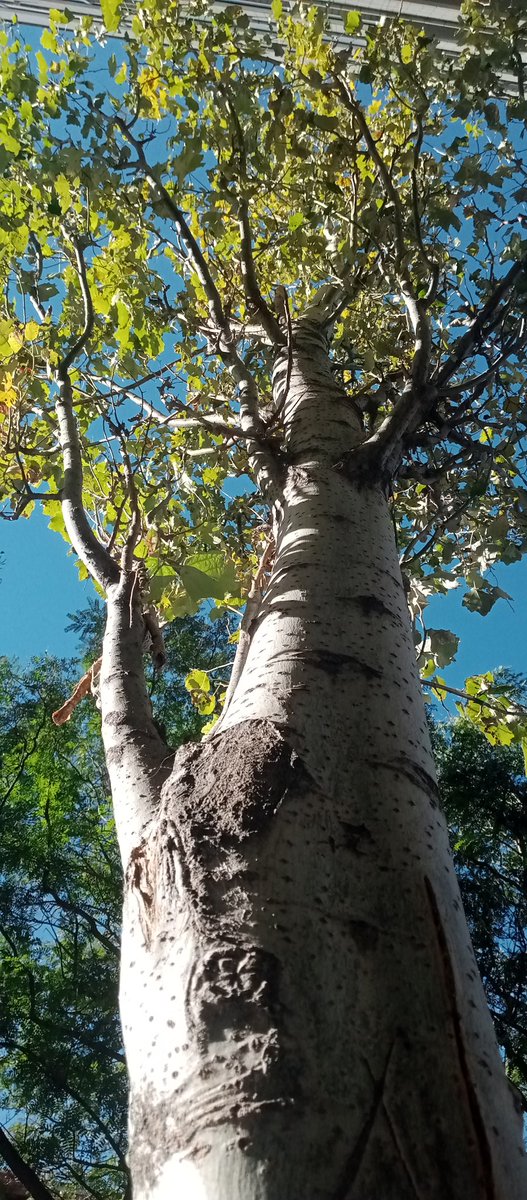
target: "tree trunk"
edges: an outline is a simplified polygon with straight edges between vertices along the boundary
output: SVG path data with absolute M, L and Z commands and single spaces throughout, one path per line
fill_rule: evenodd
M 438 798 L 409 617 L 388 506 L 380 484 L 360 471 L 360 421 L 332 376 L 324 339 L 308 321 L 296 329 L 291 372 L 278 363 L 276 390 L 290 377 L 284 404 L 287 467 L 277 517 L 277 550 L 272 577 L 251 631 L 249 655 L 218 736 L 179 751 L 154 811 L 151 789 L 141 817 L 128 819 L 121 1004 L 131 1088 L 130 1157 L 135 1200 L 427 1200 L 519 1200 L 527 1193 L 520 1124 L 502 1067 L 464 919 Z M 113 787 L 123 793 L 123 764 Z M 116 812 L 128 809 L 122 794 Z M 157 759 L 148 778 L 161 770 Z

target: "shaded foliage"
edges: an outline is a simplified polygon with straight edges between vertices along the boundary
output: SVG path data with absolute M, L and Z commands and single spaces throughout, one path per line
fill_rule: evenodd
M 2 845 L 0 892 L 0 1105 L 9 1115 L 9 1130 L 24 1158 L 65 1195 L 71 1190 L 97 1198 L 122 1196 L 127 1184 L 125 1121 L 127 1084 L 117 1007 L 121 874 L 96 710 L 92 700 L 82 703 L 66 726 L 56 729 L 49 715 L 63 700 L 82 670 L 77 662 L 67 663 L 47 657 L 24 669 L 0 659 L 0 744 L 2 783 L 0 798 L 0 841 Z M 163 679 L 152 678 L 153 707 L 173 746 L 199 734 L 202 721 L 185 688 L 184 677 L 197 660 L 210 669 L 232 657 L 224 621 L 209 626 L 197 618 L 180 620 L 167 634 L 168 668 Z M 97 604 L 72 619 L 83 636 L 91 658 L 98 651 L 103 613 Z
M 441 793 L 449 824 L 456 868 L 478 963 L 509 1077 L 521 1093 L 524 1106 L 527 1112 L 527 782 L 521 750 L 517 747 L 492 746 L 481 732 L 465 720 L 459 720 L 446 730 L 435 730 L 434 739 Z

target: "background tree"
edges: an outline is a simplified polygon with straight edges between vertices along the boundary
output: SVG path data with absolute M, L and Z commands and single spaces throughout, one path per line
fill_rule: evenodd
M 3 848 L 0 882 L 0 1107 L 11 1115 L 9 1130 L 19 1152 L 55 1194 L 101 1198 L 122 1197 L 129 1187 L 126 1161 L 126 1076 L 117 1002 L 122 879 L 100 734 L 100 719 L 92 699 L 76 709 L 67 725 L 57 729 L 49 719 L 83 671 L 78 660 L 65 663 L 48 657 L 24 670 L 5 659 L 0 660 L 0 756 L 3 786 L 0 801 L 0 840 Z M 184 681 L 197 661 L 220 678 L 232 654 L 224 620 L 210 626 L 197 618 L 178 621 L 166 634 L 167 666 L 163 676 L 153 676 L 151 693 L 156 715 L 174 746 L 199 734 L 202 721 Z M 85 666 L 100 654 L 104 619 L 102 607 L 96 603 L 72 618 L 72 627 L 82 635 Z
M 523 1105 L 527 1112 L 527 939 L 526 836 L 527 788 L 521 755 L 517 747 L 491 746 L 483 734 L 467 721 L 458 720 L 447 734 L 436 731 L 434 742 L 441 794 L 445 807 L 460 885 L 478 963 L 509 1077 L 521 1093 Z
M 0 327 L 6 433 L 3 476 L 7 515 L 17 517 L 39 501 L 107 597 L 108 613 L 100 687 L 105 749 L 125 877 L 121 1004 L 131 1091 L 131 1165 L 136 1197 L 195 1192 L 203 1198 L 409 1196 L 520 1197 L 526 1190 L 519 1131 L 470 948 L 440 812 L 406 602 L 419 617 L 428 594 L 466 579 L 468 605 L 484 613 L 503 593 L 485 578 L 491 563 L 521 556 L 526 541 L 521 353 L 525 344 L 525 246 L 519 221 L 525 196 L 523 59 L 526 23 L 518 5 L 463 4 L 465 48 L 453 62 L 438 56 L 421 33 L 396 22 L 335 50 L 324 38 L 324 12 L 285 13 L 274 3 L 278 37 L 254 38 L 242 12 L 150 1 L 132 15 L 130 36 L 112 55 L 94 51 L 85 27 L 64 37 L 56 12 L 36 56 L 7 35 L 3 58 L 4 318 Z M 146 631 L 158 666 L 164 655 L 154 604 L 165 618 L 196 610 L 204 597 L 237 606 L 247 601 L 229 693 L 210 740 L 173 754 L 152 718 L 141 658 Z M 421 666 L 440 692 L 435 669 L 456 651 L 451 634 L 429 630 L 421 640 Z M 236 496 L 230 477 L 248 470 L 257 491 Z M 209 680 L 196 676 L 195 701 L 212 712 Z M 517 714 L 506 702 L 501 723 L 520 737 Z M 119 8 L 105 4 L 106 26 L 117 28 Z M 361 18 L 350 13 L 345 32 L 357 35 Z

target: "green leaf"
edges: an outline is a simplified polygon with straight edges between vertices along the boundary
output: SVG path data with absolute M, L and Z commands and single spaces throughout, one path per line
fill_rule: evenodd
M 42 47 L 54 53 L 57 51 L 57 41 L 55 36 L 50 29 L 45 29 L 42 34 L 40 40 Z
M 121 0 L 101 0 L 101 7 L 104 23 L 108 32 L 113 32 L 119 29 L 121 9 Z
M 303 213 L 299 212 L 291 215 L 288 220 L 289 229 L 293 232 L 297 230 L 303 223 L 305 218 Z
M 483 586 L 470 588 L 463 598 L 462 603 L 465 607 L 472 611 L 476 611 L 484 616 L 491 610 L 498 599 L 502 598 L 510 601 L 512 597 L 502 589 L 496 586 L 492 586 L 485 583 Z
M 185 686 L 188 691 L 200 690 L 205 692 L 209 692 L 211 687 L 210 679 L 206 672 L 202 670 L 192 670 L 187 676 L 185 680 Z
M 352 35 L 356 33 L 361 24 L 361 16 L 359 12 L 355 10 L 347 12 L 344 23 L 344 27 L 347 34 Z
M 197 601 L 208 598 L 223 599 L 227 594 L 236 591 L 236 574 L 232 562 L 221 553 L 212 552 L 195 555 L 188 559 L 186 564 L 178 569 L 181 580 L 185 589 L 192 600 Z
M 70 185 L 67 177 L 63 174 L 59 174 L 54 181 L 54 187 L 58 197 L 62 213 L 68 212 L 72 206 L 72 195 Z
M 428 636 L 431 652 L 439 668 L 443 668 L 448 665 L 455 659 L 459 646 L 460 638 L 449 630 L 445 629 L 428 629 Z
M 0 124 L 0 142 L 11 155 L 18 155 L 21 148 L 21 142 L 15 137 L 12 134 L 4 124 Z

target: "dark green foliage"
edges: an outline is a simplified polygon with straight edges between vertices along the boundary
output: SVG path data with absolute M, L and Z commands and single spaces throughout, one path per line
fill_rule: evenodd
M 69 723 L 57 729 L 51 722 L 51 712 L 62 704 L 82 673 L 83 665 L 45 658 L 23 671 L 6 659 L 0 660 L 0 749 L 1 760 L 0 823 L 1 864 L 0 883 L 0 1107 L 10 1115 L 7 1124 L 23 1157 L 62 1195 L 93 1195 L 96 1200 L 123 1196 L 127 1186 L 125 1155 L 126 1077 L 117 1008 L 121 875 L 99 732 L 99 717 L 91 698 L 78 707 Z M 164 677 L 152 677 L 154 707 L 172 745 L 199 735 L 202 719 L 193 707 L 184 684 L 185 674 L 198 663 L 210 669 L 233 658 L 223 621 L 212 626 L 188 617 L 167 632 L 168 666 Z M 90 660 L 98 653 L 102 626 L 101 610 L 95 605 L 72 620 L 84 637 Z
M 478 962 L 509 1076 L 521 1093 L 527 1111 L 527 784 L 520 747 L 491 746 L 482 733 L 467 721 L 459 720 L 447 732 L 435 730 L 434 737 L 441 792 L 450 828 L 455 861 Z

